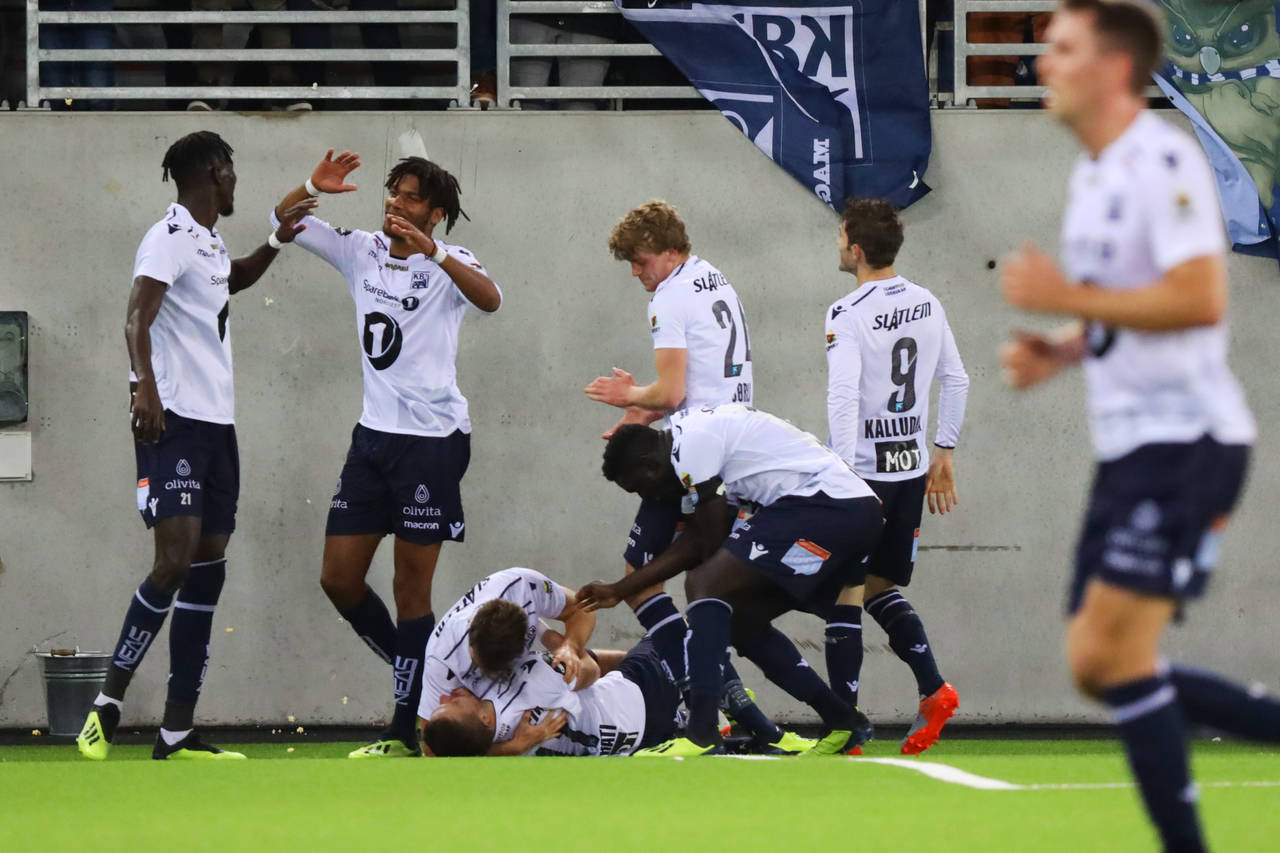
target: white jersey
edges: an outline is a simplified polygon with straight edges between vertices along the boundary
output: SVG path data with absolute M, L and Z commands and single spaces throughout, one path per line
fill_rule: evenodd
M 456 384 L 456 359 L 459 329 L 463 316 L 471 304 L 441 267 L 419 252 L 404 260 L 390 257 L 389 238 L 381 232 L 340 229 L 309 215 L 303 221 L 307 227 L 294 241 L 334 266 L 346 279 L 355 303 L 357 340 L 361 348 L 364 392 L 361 425 L 384 432 L 440 437 L 471 430 L 467 401 Z M 450 255 L 484 273 L 484 269 L 467 249 L 436 241 Z M 270 221 L 279 226 L 274 211 Z
M 1224 253 L 1227 245 L 1212 171 L 1198 143 L 1149 112 L 1144 112 L 1095 159 L 1082 155 L 1072 172 L 1062 235 L 1062 260 L 1069 279 L 1110 289 L 1134 289 L 1153 283 L 1177 265 L 1196 258 Z M 1227 363 L 1228 336 L 1224 320 L 1212 326 L 1161 332 L 1112 329 L 1091 322 L 1088 329 L 1089 356 L 1085 364 L 1092 437 L 1097 457 L 1104 461 L 1118 458 L 1149 443 L 1187 443 L 1208 435 L 1225 444 L 1250 444 L 1256 437 L 1255 425 L 1241 389 Z
M 229 315 L 231 257 L 216 229 L 207 229 L 195 221 L 183 204 L 171 203 L 164 218 L 149 229 L 138 247 L 132 277 L 146 276 L 169 286 L 150 330 L 151 367 L 163 407 L 183 417 L 220 424 L 234 423 L 234 400 Z M 137 380 L 131 370 L 130 381 Z
M 737 404 L 699 408 L 672 419 L 673 443 L 670 460 L 679 478 L 696 504 L 699 486 L 722 481 L 726 499 L 731 503 L 765 507 L 786 496 L 810 497 L 820 491 L 835 499 L 875 496 L 873 492 L 834 451 L 822 445 L 814 436 L 777 417 Z
M 752 401 L 752 368 L 749 335 L 741 302 L 731 284 L 716 268 L 697 256 L 692 256 L 677 268 L 655 289 L 648 307 L 649 323 L 655 349 L 686 349 L 685 400 L 677 408 L 682 409 L 735 402 L 749 405 Z
M 882 481 L 899 481 L 922 476 L 928 471 L 929 455 L 926 438 L 931 384 L 936 375 L 941 387 L 935 445 L 951 449 L 956 445 L 963 420 L 969 382 L 942 305 L 930 291 L 898 276 L 866 283 L 829 307 L 826 340 L 828 368 L 828 412 L 831 446 L 863 478 Z
M 480 606 L 491 600 L 505 599 L 521 606 L 529 616 L 524 651 L 531 651 L 540 631 L 539 618 L 559 619 L 566 605 L 566 597 L 561 587 L 537 571 L 517 567 L 494 573 L 483 579 L 462 597 L 437 623 L 427 643 L 423 668 L 423 685 L 418 716 L 425 718 L 439 705 L 439 697 L 460 686 L 465 687 L 482 699 L 489 699 L 497 703 L 504 696 L 509 699 L 514 680 L 495 682 L 483 674 L 472 662 L 468 640 L 473 616 Z
M 617 671 L 610 672 L 582 691 L 574 691 L 553 667 L 551 654 L 545 652 L 530 652 L 516 668 L 516 683 L 503 698 L 493 699 L 496 718 L 495 742 L 510 740 L 525 711 L 531 711 L 531 722 L 537 723 L 545 713 L 556 709 L 566 711 L 566 723 L 558 736 L 539 745 L 525 754 L 532 755 L 602 756 L 632 754 L 643 739 L 645 730 L 645 702 L 640 688 Z

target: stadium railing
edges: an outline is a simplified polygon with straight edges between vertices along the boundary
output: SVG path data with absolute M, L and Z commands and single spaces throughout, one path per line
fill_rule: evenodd
M 987 56 L 1025 57 L 1043 55 L 1049 47 L 1044 42 L 1026 41 L 995 43 L 975 43 L 969 41 L 969 15 L 976 13 L 1017 13 L 1032 14 L 1052 12 L 1058 7 L 1057 0 L 954 0 L 954 40 L 953 93 L 951 105 L 957 107 L 973 107 L 978 99 L 1014 99 L 1040 101 L 1047 93 L 1047 87 L 1039 85 L 972 85 L 968 82 L 969 58 Z M 1153 85 L 1144 91 L 1147 98 L 1163 102 L 1165 97 L 1159 88 Z
M 651 99 L 701 101 L 701 95 L 693 87 L 686 85 L 605 85 L 588 87 L 552 86 L 511 86 L 511 61 L 526 58 L 605 58 L 662 57 L 661 51 L 647 43 L 577 44 L 532 44 L 511 42 L 511 16 L 547 15 L 572 16 L 621 14 L 612 0 L 497 0 L 497 65 L 498 83 L 497 106 L 504 109 L 519 108 L 521 101 L 613 100 L 616 105 L 627 99 Z M 925 0 L 919 0 L 922 42 L 927 51 L 929 42 L 925 28 Z
M 968 80 L 968 58 L 980 56 L 1003 56 L 1018 57 L 1043 54 L 1048 47 L 1042 43 L 969 43 L 968 15 L 975 13 L 1036 13 L 1053 11 L 1057 6 L 1056 0 L 954 0 L 954 81 L 953 104 L 960 107 L 969 106 L 978 98 L 1042 98 L 1047 90 L 1042 86 L 1014 85 L 1001 86 L 989 85 L 969 85 Z
M 471 90 L 469 0 L 456 0 L 453 10 L 319 11 L 126 11 L 95 12 L 41 11 L 38 0 L 26 0 L 26 104 L 33 108 L 51 99 L 174 100 L 208 99 L 299 100 L 325 99 L 446 100 L 454 107 L 469 107 Z M 450 24 L 456 33 L 454 47 L 435 49 L 228 49 L 202 50 L 183 48 L 147 49 L 40 49 L 39 28 L 50 25 L 84 26 L 88 25 L 295 24 L 378 24 Z M 138 62 L 165 63 L 284 62 L 409 62 L 453 63 L 458 73 L 454 85 L 381 87 L 316 85 L 308 86 L 41 86 L 41 63 Z
M 511 61 L 526 58 L 594 58 L 661 57 L 661 52 L 649 43 L 571 44 L 531 44 L 511 42 L 511 16 L 544 15 L 573 16 L 621 15 L 611 0 L 497 0 L 497 72 L 498 78 L 497 107 L 505 109 L 519 108 L 521 102 L 527 100 L 541 101 L 655 99 L 700 101 L 703 97 L 690 85 L 629 85 L 512 87 L 511 82 Z

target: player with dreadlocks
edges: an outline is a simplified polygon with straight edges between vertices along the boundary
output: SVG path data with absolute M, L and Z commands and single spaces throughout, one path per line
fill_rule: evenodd
M 361 347 L 364 385 L 363 409 L 329 509 L 320 586 L 341 615 L 380 658 L 393 666 L 395 706 L 391 723 L 375 742 L 350 753 L 353 758 L 421 755 L 416 728 L 424 650 L 435 621 L 431 604 L 432 581 L 443 540 L 464 541 L 464 519 L 459 484 L 469 464 L 471 431 L 467 402 L 456 385 L 456 360 L 459 326 L 469 307 L 491 314 L 501 306 L 502 293 L 469 250 L 437 240 L 433 230 L 443 222 L 447 233 L 461 214 L 458 181 L 443 168 L 419 156 L 400 160 L 388 173 L 382 230 L 370 232 L 337 228 L 311 216 L 297 242 L 341 271 L 355 301 L 357 338 Z M 291 192 L 273 212 L 272 223 L 281 222 L 292 205 L 324 193 L 343 193 L 357 189 L 344 180 L 359 164 L 359 154 L 328 152 L 305 183 Z M 366 576 L 382 537 L 394 534 L 394 599 L 398 619 L 393 622 L 384 601 L 366 584 Z
M 213 613 L 226 575 L 225 550 L 234 527 L 239 487 L 239 463 L 235 431 L 229 296 L 252 286 L 271 264 L 280 248 L 301 230 L 300 221 L 317 202 L 299 198 L 282 209 L 274 232 L 252 254 L 232 260 L 215 224 L 219 217 L 232 215 L 236 180 L 231 147 L 214 132 L 202 131 L 183 136 L 168 149 L 162 164 L 162 180 L 173 179 L 179 194 L 163 218 L 148 230 L 137 251 L 124 331 L 131 364 L 132 420 L 137 466 L 137 507 L 154 537 L 154 562 L 130 601 L 108 674 L 77 741 L 80 751 L 90 759 L 105 759 L 119 723 L 126 688 L 170 610 L 170 669 L 163 722 L 152 756 L 157 759 L 221 759 L 245 757 L 202 743 L 193 726 L 194 710 L 206 670 Z

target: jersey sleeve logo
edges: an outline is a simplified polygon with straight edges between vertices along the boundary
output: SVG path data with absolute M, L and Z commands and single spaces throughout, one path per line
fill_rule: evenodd
M 835 331 L 828 330 L 826 334 L 826 341 L 827 349 L 830 350 L 836 346 L 837 338 Z
M 651 333 L 655 333 L 659 331 L 658 316 L 654 313 L 651 317 Z

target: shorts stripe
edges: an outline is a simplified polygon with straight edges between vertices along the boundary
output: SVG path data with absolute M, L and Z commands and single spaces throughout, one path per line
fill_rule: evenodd
M 827 623 L 827 629 L 836 628 L 842 628 L 861 631 L 863 627 L 859 624 L 845 623 Z
M 683 615 L 676 613 L 662 620 L 651 628 L 646 634 L 651 635 L 666 625 L 670 623 L 683 620 Z

